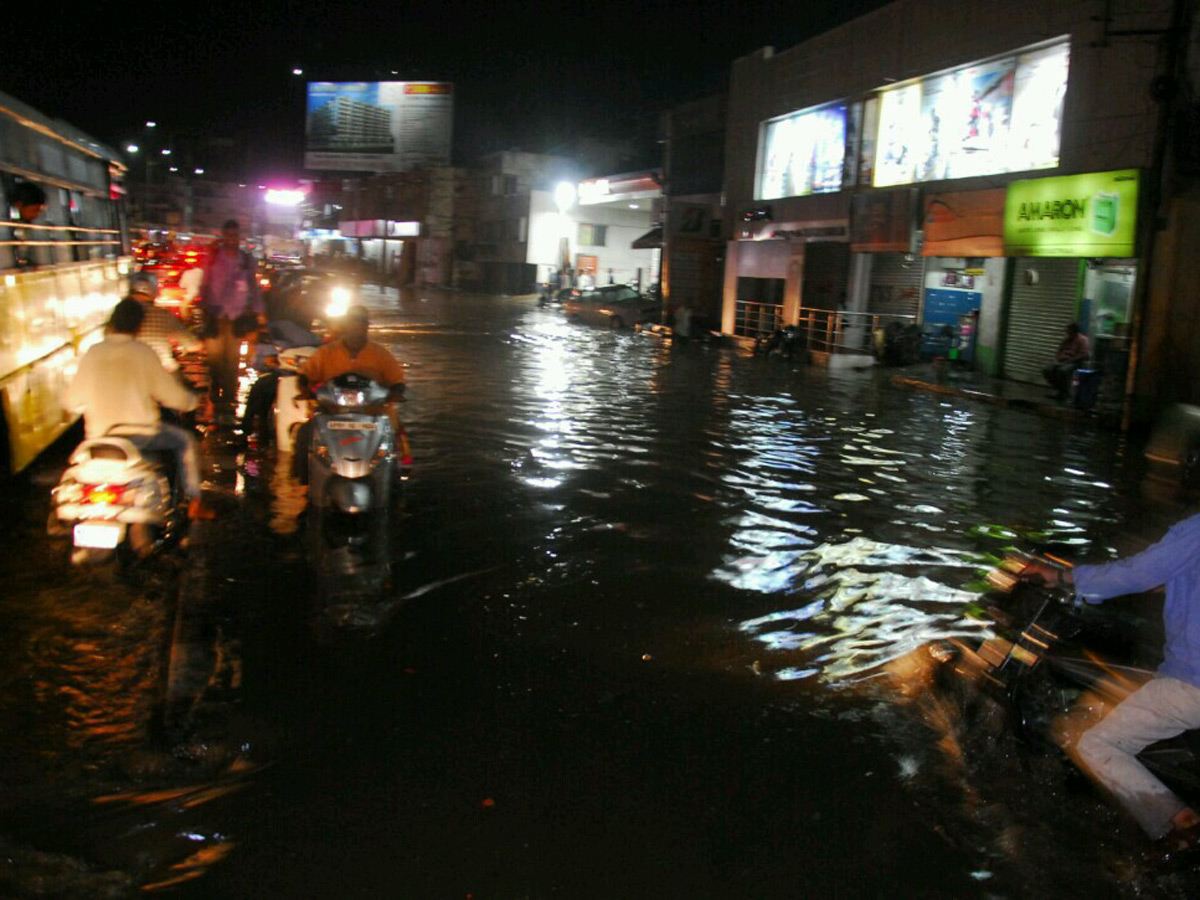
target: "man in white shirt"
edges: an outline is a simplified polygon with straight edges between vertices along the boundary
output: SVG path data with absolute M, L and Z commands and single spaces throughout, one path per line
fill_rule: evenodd
M 194 518 L 213 518 L 213 511 L 202 503 L 197 441 L 182 428 L 161 422 L 158 404 L 182 411 L 192 410 L 197 404 L 197 396 L 166 372 L 153 349 L 134 338 L 144 318 L 144 306 L 136 300 L 126 297 L 114 309 L 105 339 L 91 347 L 80 362 L 78 371 L 67 391 L 65 402 L 69 409 L 82 409 L 87 438 L 101 437 L 116 425 L 133 426 L 145 433 L 122 435 L 144 450 L 169 450 L 176 456 L 179 487 L 189 500 L 189 517 Z

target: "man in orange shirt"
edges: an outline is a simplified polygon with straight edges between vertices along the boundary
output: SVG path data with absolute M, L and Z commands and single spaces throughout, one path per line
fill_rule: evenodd
M 369 317 L 365 307 L 358 305 L 349 308 L 341 321 L 340 338 L 324 345 L 307 360 L 301 373 L 310 384 L 318 384 L 343 374 L 352 373 L 370 378 L 390 390 L 392 399 L 398 399 L 403 395 L 405 387 L 403 366 L 391 353 L 378 343 L 369 340 Z
M 405 389 L 403 365 L 382 345 L 369 340 L 369 316 L 365 307 L 357 305 L 349 308 L 340 322 L 340 337 L 319 348 L 306 362 L 301 370 L 302 382 L 312 386 L 344 374 L 352 373 L 368 377 L 389 389 L 389 400 L 396 401 L 402 399 Z M 312 439 L 312 419 L 300 426 L 296 439 L 293 464 L 294 473 L 302 483 L 307 483 L 308 449 Z M 398 442 L 404 442 L 395 406 L 391 404 L 388 411 Z

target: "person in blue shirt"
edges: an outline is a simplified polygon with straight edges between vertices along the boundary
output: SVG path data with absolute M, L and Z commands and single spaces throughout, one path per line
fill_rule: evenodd
M 1166 638 L 1163 661 L 1154 677 L 1124 700 L 1109 715 L 1082 735 L 1075 748 L 1081 765 L 1120 802 L 1152 839 L 1162 839 L 1169 850 L 1200 848 L 1200 815 L 1151 773 L 1135 756 L 1149 745 L 1200 727 L 1200 514 L 1173 525 L 1159 541 L 1136 555 L 1099 565 L 1080 565 L 1071 570 L 1060 570 L 1041 563 L 1031 563 L 1024 573 L 1052 586 L 1072 587 L 1081 599 L 1094 604 L 1123 595 L 1140 593 L 1165 585 L 1164 625 Z

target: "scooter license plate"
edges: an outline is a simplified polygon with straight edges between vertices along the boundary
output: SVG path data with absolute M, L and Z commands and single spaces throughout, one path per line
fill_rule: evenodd
M 124 534 L 124 525 L 120 523 L 98 522 L 76 523 L 73 530 L 74 545 L 77 547 L 95 549 L 112 549 L 118 546 Z
M 376 431 L 376 425 L 374 422 L 340 421 L 335 420 L 328 423 L 328 429 L 333 430 L 360 431 Z

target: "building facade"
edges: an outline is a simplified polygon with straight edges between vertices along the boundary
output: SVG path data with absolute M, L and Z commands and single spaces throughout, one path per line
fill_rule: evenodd
M 959 356 L 989 374 L 1036 382 L 1072 320 L 1090 335 L 1111 390 L 1123 392 L 1137 355 L 1140 315 L 1154 293 L 1146 255 L 1153 252 L 1156 220 L 1162 217 L 1165 130 L 1171 101 L 1163 88 L 1181 62 L 1174 42 L 1184 3 L 1080 2 L 899 0 L 888 6 L 779 54 L 768 47 L 736 61 L 732 68 L 725 144 L 727 257 L 722 304 L 722 330 L 748 340 L 822 310 L 840 331 L 838 350 L 869 350 L 871 327 L 890 322 L 918 327 L 924 354 Z

